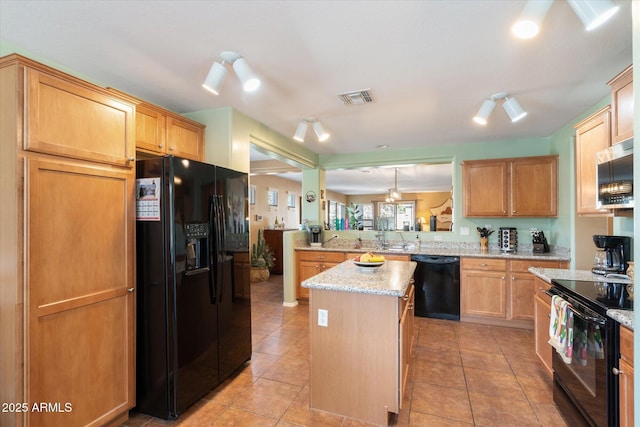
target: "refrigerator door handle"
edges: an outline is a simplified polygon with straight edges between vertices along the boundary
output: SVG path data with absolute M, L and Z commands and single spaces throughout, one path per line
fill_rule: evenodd
M 217 241 L 216 243 L 217 236 L 213 236 L 215 237 L 210 239 L 209 248 L 210 269 L 209 276 L 209 282 L 210 304 L 216 304 L 217 300 L 217 274 L 218 270 L 217 255 Z M 211 196 L 209 200 L 209 219 L 210 233 L 217 233 L 215 221 L 216 221 L 216 209 L 217 201 L 215 196 Z
M 219 241 L 220 245 L 218 250 L 219 250 L 218 262 L 221 269 L 223 269 L 225 264 L 225 260 L 226 252 L 225 254 L 226 244 L 226 233 L 225 224 L 226 226 L 225 216 L 224 201 L 223 196 L 218 196 L 218 227 Z M 224 287 L 224 271 L 220 276 L 220 289 L 218 298 L 220 303 L 222 302 Z

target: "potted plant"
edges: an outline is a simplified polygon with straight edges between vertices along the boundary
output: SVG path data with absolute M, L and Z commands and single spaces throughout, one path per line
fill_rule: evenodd
M 349 223 L 351 228 L 355 230 L 363 230 L 363 215 L 362 206 L 351 203 L 350 207 L 346 207 L 347 212 L 349 216 Z
M 250 276 L 251 282 L 257 282 L 269 280 L 270 274 L 269 270 L 274 264 L 273 250 L 265 243 L 261 228 L 258 232 L 257 242 L 252 245 L 250 264 L 251 269 Z

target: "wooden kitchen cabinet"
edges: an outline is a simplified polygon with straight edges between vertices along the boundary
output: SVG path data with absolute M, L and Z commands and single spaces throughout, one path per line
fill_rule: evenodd
M 388 412 L 398 413 L 402 407 L 405 387 L 410 369 L 410 356 L 413 339 L 413 304 L 414 286 L 410 283 L 403 297 L 312 289 L 310 313 L 311 361 L 310 404 L 312 408 L 364 421 L 373 425 L 388 425 Z M 328 310 L 328 327 L 318 325 L 318 309 Z
M 512 260 L 463 257 L 461 261 L 461 320 L 503 325 L 530 329 L 534 328 L 535 308 L 534 300 L 536 288 L 536 277 L 527 270 L 531 267 L 546 268 L 567 268 L 567 263 L 562 261 L 544 260 Z
M 620 329 L 620 348 L 619 371 L 618 375 L 619 383 L 619 423 L 620 427 L 633 427 L 634 423 L 634 352 L 633 348 L 634 332 L 621 324 Z
M 204 161 L 204 125 L 191 120 L 179 115 L 147 103 L 142 102 L 136 106 L 136 147 L 138 151 L 158 155 L 168 154 L 199 161 Z
M 277 229 L 264 229 L 263 234 L 266 244 L 272 249 L 274 257 L 274 266 L 270 270 L 271 273 L 276 274 L 283 274 L 283 232 L 291 230 Z
M 615 144 L 630 138 L 633 136 L 633 66 L 631 65 L 618 75 L 608 83 L 611 88 L 611 143 Z
M 506 271 L 506 261 L 499 259 L 477 258 L 461 258 L 461 321 L 466 316 L 492 317 L 506 319 L 506 286 L 507 282 Z
M 535 352 L 538 359 L 542 364 L 550 379 L 553 379 L 552 358 L 553 347 L 548 343 L 549 337 L 550 318 L 551 308 L 551 297 L 545 293 L 551 286 L 550 284 L 541 279 L 536 277 L 534 280 L 535 286 L 534 309 Z
M 134 105 L 105 90 L 18 55 L 0 58 L 1 145 L 0 160 L 4 178 L 0 179 L 3 268 L 3 285 L 0 291 L 0 334 L 3 338 L 0 353 L 0 398 L 1 402 L 60 403 L 63 412 L 0 413 L 0 426 L 52 426 L 120 424 L 126 421 L 129 411 L 135 404 L 135 331 L 134 326 L 135 288 L 135 174 L 129 157 L 134 155 Z
M 609 147 L 611 140 L 611 129 L 610 124 L 611 108 L 607 106 L 574 126 L 576 130 L 575 147 L 576 157 L 575 161 L 576 175 L 576 214 L 581 215 L 588 215 L 593 216 L 610 214 L 607 209 L 597 209 L 598 186 L 596 172 L 596 153 Z
M 309 289 L 301 287 L 301 282 L 338 264 L 345 260 L 345 253 L 341 252 L 319 251 L 296 251 L 297 265 L 297 279 L 296 283 L 297 295 L 299 299 L 309 299 Z
M 537 156 L 530 157 L 490 160 L 467 161 L 463 162 L 463 185 L 464 217 L 550 217 L 557 216 L 557 156 Z

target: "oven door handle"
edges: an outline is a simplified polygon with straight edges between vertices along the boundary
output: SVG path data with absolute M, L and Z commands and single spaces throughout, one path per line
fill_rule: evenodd
M 587 322 L 595 323 L 602 326 L 606 325 L 606 320 L 599 317 L 596 317 L 585 314 L 577 310 L 572 306 L 569 304 L 568 308 L 574 313 L 574 315 Z

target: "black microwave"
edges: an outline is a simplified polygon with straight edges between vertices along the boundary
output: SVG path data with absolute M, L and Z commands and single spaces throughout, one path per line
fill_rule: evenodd
M 634 208 L 633 185 L 633 139 L 631 138 L 613 145 L 605 150 L 598 152 L 596 156 L 597 170 L 597 184 L 598 196 L 597 207 L 606 209 L 609 208 L 617 208 L 621 209 Z

